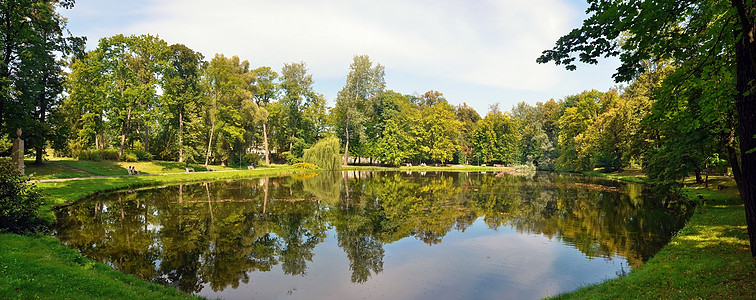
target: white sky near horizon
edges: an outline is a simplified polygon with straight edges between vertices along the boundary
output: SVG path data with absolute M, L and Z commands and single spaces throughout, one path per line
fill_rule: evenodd
M 150 34 L 158 36 L 170 44 L 180 43 L 202 53 L 208 61 L 217 53 L 248 60 L 253 67 L 268 66 L 280 72 L 284 63 L 305 61 L 315 81 L 314 90 L 325 95 L 329 105 L 333 105 L 337 92 L 343 87 L 353 56 L 365 54 L 385 67 L 387 88 L 405 94 L 421 94 L 429 90 L 441 91 L 452 105 L 465 102 L 484 115 L 492 104 L 498 103 L 501 109 L 508 110 L 520 100 L 532 104 L 553 98 L 558 100 L 591 89 L 605 91 L 616 86 L 611 77 L 619 62 L 615 59 L 604 60 L 598 65 L 579 65 L 578 70 L 571 72 L 553 64 L 538 64 L 534 61 L 543 51 L 552 47 L 558 38 L 581 24 L 587 4 L 576 0 L 386 0 L 382 1 L 312 0 L 261 0 L 245 1 L 223 0 L 210 1 L 188 0 L 78 0 L 73 9 L 59 11 L 68 21 L 68 28 L 74 36 L 87 36 L 87 49 L 95 48 L 99 39 L 117 34 Z

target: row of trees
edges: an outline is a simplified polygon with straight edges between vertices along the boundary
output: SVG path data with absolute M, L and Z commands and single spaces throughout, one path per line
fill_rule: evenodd
M 662 83 L 671 76 L 681 76 L 672 63 L 646 63 L 648 71 L 637 78 L 623 91 L 592 91 L 532 105 L 521 102 L 506 113 L 493 104 L 484 118 L 466 104 L 453 107 L 437 90 L 418 95 L 405 95 L 386 89 L 383 66 L 373 62 L 365 55 L 354 57 L 344 88 L 339 92 L 333 108 L 327 107 L 325 97 L 313 90 L 313 80 L 304 62 L 285 64 L 279 73 L 267 66 L 252 68 L 247 60 L 217 54 L 207 62 L 202 54 L 180 44 L 170 45 L 151 35 L 129 36 L 117 35 L 100 40 L 98 48 L 73 57 L 65 83 L 67 95 L 40 115 L 37 122 L 55 130 L 51 140 L 52 148 L 74 157 L 83 150 L 116 148 L 120 159 L 126 150 L 148 153 L 160 159 L 202 163 L 238 164 L 253 161 L 247 153 L 254 149 L 262 149 L 267 164 L 271 158 L 293 162 L 301 160 L 306 150 L 325 137 L 339 137 L 343 165 L 350 158 L 365 158 L 389 165 L 399 165 L 406 162 L 501 164 L 532 163 L 543 169 L 583 170 L 598 167 L 620 171 L 629 165 L 648 167 L 653 177 L 662 182 L 675 183 L 686 174 L 709 174 L 714 167 L 737 160 L 737 138 L 734 134 L 736 125 L 731 102 L 716 104 L 714 98 L 698 96 L 696 89 L 669 88 Z M 719 108 L 732 113 L 719 114 Z M 36 131 L 31 129 L 31 141 Z
M 333 108 L 326 107 L 326 98 L 313 90 L 313 79 L 303 62 L 283 65 L 280 75 L 269 67 L 251 68 L 248 61 L 217 54 L 208 62 L 198 53 L 183 45 L 170 45 L 151 35 L 131 36 L 118 35 L 100 40 L 98 48 L 73 59 L 67 82 L 68 97 L 63 100 L 57 112 L 61 121 L 59 135 L 52 143 L 54 149 L 73 156 L 82 150 L 117 148 L 122 159 L 125 149 L 144 151 L 161 159 L 194 162 L 240 163 L 251 149 L 263 149 L 267 163 L 271 152 L 279 159 L 295 162 L 301 159 L 306 149 L 327 136 L 339 137 L 344 153 L 343 164 L 351 157 L 369 158 L 396 166 L 404 162 L 466 162 L 474 157 L 481 162 L 516 163 L 517 125 L 511 116 L 496 109 L 483 119 L 468 105 L 453 107 L 438 91 L 430 91 L 420 96 L 404 95 L 385 89 L 384 66 L 373 63 L 368 56 L 355 56 L 344 88 L 339 92 Z M 478 121 L 485 125 L 476 131 Z

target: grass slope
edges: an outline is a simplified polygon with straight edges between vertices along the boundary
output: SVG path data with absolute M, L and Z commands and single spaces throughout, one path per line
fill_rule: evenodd
M 12 234 L 0 234 L 0 299 L 29 299 L 33 298 L 52 299 L 156 299 L 193 298 L 172 288 L 143 281 L 81 256 L 77 251 L 62 244 L 56 238 L 49 236 L 24 236 Z M 187 182 L 213 180 L 223 180 L 269 176 L 280 176 L 311 171 L 298 169 L 288 166 L 276 166 L 269 168 L 259 168 L 254 170 L 182 173 L 115 177 L 97 177 L 75 180 L 37 183 L 45 195 L 45 205 L 41 210 L 44 218 L 53 219 L 52 206 L 73 203 L 93 194 L 129 188 Z M 106 174 L 109 169 L 121 176 L 124 172 L 116 171 L 114 162 L 104 162 L 86 162 L 64 163 L 93 173 Z M 34 175 L 33 179 L 54 178 L 55 171 L 70 172 L 70 170 L 46 163 L 34 170 L 42 176 Z M 158 172 L 185 171 L 181 163 L 181 169 L 170 167 L 174 163 L 156 162 L 146 162 L 141 165 L 143 169 Z
M 645 264 L 627 276 L 577 290 L 573 292 L 557 296 L 555 299 L 753 299 L 756 295 L 756 262 L 750 253 L 744 209 L 732 179 L 720 177 L 712 180 L 708 189 L 701 184 L 688 183 L 682 192 L 695 201 L 702 200 L 703 204 L 699 206 L 687 225 L 658 253 Z M 718 186 L 724 186 L 724 190 L 714 190 Z
M 0 237 L 0 298 L 5 299 L 19 298 L 24 299 L 40 298 L 45 299 L 179 299 L 192 298 L 172 288 L 140 280 L 133 276 L 116 271 L 103 264 L 94 262 L 84 257 L 75 250 L 67 247 L 51 236 L 40 236 L 34 237 L 3 233 Z

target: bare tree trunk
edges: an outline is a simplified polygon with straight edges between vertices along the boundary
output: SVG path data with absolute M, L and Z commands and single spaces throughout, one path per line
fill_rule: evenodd
M 215 121 L 211 122 L 211 127 L 209 140 L 206 154 L 205 167 L 206 169 L 208 166 L 208 165 L 211 148 L 214 132 Z
M 269 155 L 268 140 L 267 133 L 267 129 L 266 124 L 264 121 L 263 126 L 264 143 L 265 157 L 265 161 L 266 165 L 269 164 L 270 164 Z
M 126 137 L 130 129 L 130 122 L 132 109 L 130 107 L 127 111 L 127 117 L 122 127 L 121 139 L 119 155 L 119 161 L 123 156 L 124 149 L 126 138 Z
M 344 153 L 343 165 L 346 166 L 348 165 L 348 160 L 349 142 L 349 130 L 347 125 L 345 132 L 346 132 L 346 139 Z
M 179 118 L 179 132 L 178 136 L 179 142 L 179 158 L 178 162 L 183 162 L 184 160 L 184 156 L 183 149 L 184 151 L 183 140 L 183 129 L 184 125 L 183 114 L 183 109 L 180 105 L 178 108 Z

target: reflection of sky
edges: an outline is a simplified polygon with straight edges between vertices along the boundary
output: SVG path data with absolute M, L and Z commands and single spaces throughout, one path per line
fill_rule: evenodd
M 496 231 L 490 230 L 481 218 L 463 232 L 457 231 L 449 232 L 440 244 L 430 246 L 415 238 L 406 238 L 385 246 L 384 271 L 369 278 L 367 282 L 360 284 L 350 282 L 349 260 L 343 250 L 338 247 L 334 230 L 329 231 L 326 240 L 315 248 L 313 261 L 307 267 L 306 276 L 291 276 L 283 274 L 279 265 L 269 272 L 250 273 L 249 284 L 215 293 L 207 285 L 199 294 L 208 298 L 241 299 L 476 299 L 537 299 L 576 289 L 581 286 L 613 278 L 622 267 L 628 271 L 624 258 L 588 258 L 578 250 L 561 242 L 541 235 L 521 234 L 510 228 L 501 227 Z

